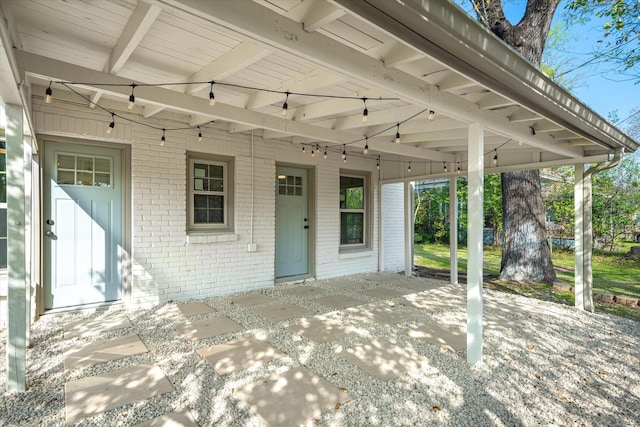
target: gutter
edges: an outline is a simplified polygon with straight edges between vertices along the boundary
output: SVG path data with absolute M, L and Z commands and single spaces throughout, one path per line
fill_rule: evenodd
M 613 150 L 621 146 L 632 152 L 638 148 L 639 144 L 558 85 L 508 45 L 487 30 L 458 7 L 448 1 L 410 0 L 331 0 L 338 6 L 360 16 L 394 38 L 436 60 L 462 75 L 581 136 L 608 150 Z

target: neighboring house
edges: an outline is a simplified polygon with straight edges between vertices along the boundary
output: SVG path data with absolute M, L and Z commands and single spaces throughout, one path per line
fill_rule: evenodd
M 20 325 L 28 308 L 11 302 L 29 300 L 32 320 L 45 313 L 117 303 L 135 307 L 270 287 L 277 281 L 316 279 L 379 271 L 411 271 L 411 203 L 409 181 L 454 176 L 458 167 L 468 176 L 470 190 L 477 189 L 483 173 L 605 161 L 616 152 L 636 150 L 638 144 L 561 88 L 452 4 L 445 2 L 370 0 L 294 0 L 198 2 L 192 0 L 59 2 L 8 0 L 0 3 L 2 139 L 7 143 L 9 274 L 9 317 Z M 470 191 L 470 231 L 481 218 L 481 192 Z M 497 167 L 484 154 L 489 150 L 500 158 Z M 19 329 L 8 337 L 14 343 L 25 333 Z

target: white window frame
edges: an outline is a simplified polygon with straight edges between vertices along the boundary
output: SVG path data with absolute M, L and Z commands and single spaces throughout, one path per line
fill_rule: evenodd
M 370 174 L 362 172 L 341 170 L 339 176 L 340 178 L 345 177 L 363 179 L 363 209 L 345 209 L 339 208 L 339 224 L 340 236 L 339 247 L 340 251 L 366 249 L 370 248 L 371 237 L 370 223 L 371 225 L 370 216 L 370 204 L 371 196 L 369 188 L 370 188 Z M 342 225 L 342 213 L 363 213 L 363 243 L 350 243 L 343 244 L 341 235 Z M 337 189 L 340 193 L 340 188 Z
M 188 232 L 228 232 L 233 231 L 233 218 L 234 212 L 233 195 L 234 185 L 233 187 L 234 166 L 232 158 L 207 155 L 199 153 L 188 153 L 187 158 L 187 163 L 188 167 L 187 174 L 187 228 Z M 198 194 L 213 195 L 221 195 L 223 198 L 223 223 L 194 223 L 194 196 Z M 199 164 L 223 166 L 223 191 L 202 191 L 194 189 L 194 167 L 196 163 Z

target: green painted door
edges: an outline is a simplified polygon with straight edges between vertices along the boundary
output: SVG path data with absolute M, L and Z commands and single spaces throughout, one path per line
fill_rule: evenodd
M 307 170 L 287 167 L 277 167 L 276 212 L 275 273 L 276 278 L 308 274 L 308 243 L 309 223 L 307 213 L 308 201 Z
M 101 303 L 118 300 L 122 297 L 122 239 L 123 230 L 122 173 L 121 150 L 77 144 L 47 142 L 45 146 L 44 203 L 43 225 L 45 309 Z

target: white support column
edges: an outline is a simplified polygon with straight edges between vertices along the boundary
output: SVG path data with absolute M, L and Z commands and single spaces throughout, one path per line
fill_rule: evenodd
M 585 238 L 584 229 L 585 225 L 584 210 L 584 165 L 578 163 L 575 167 L 574 202 L 575 224 L 574 228 L 575 246 L 574 250 L 575 258 L 575 274 L 574 278 L 575 300 L 575 306 L 579 309 L 584 310 L 584 268 Z
M 7 200 L 8 288 L 7 367 L 6 390 L 10 392 L 26 391 L 26 347 L 28 323 L 28 298 L 26 274 L 25 229 L 25 176 L 23 130 L 23 109 L 20 105 L 5 104 L 6 122 L 6 138 L 7 150 L 6 159 L 7 181 Z
M 482 286 L 483 282 L 483 188 L 484 160 L 484 129 L 482 124 L 474 123 L 469 125 L 468 144 L 468 230 L 467 234 L 468 250 L 467 291 L 467 361 L 472 364 L 481 363 L 483 350 L 483 328 L 482 324 L 483 308 Z
M 404 228 L 405 236 L 404 240 L 405 254 L 404 268 L 405 276 L 410 277 L 412 276 L 413 262 L 413 238 L 414 234 L 413 213 L 413 186 L 411 182 L 404 182 Z
M 592 265 L 593 243 L 592 214 L 592 174 L 588 171 L 584 174 L 583 183 L 583 272 L 583 284 L 582 299 L 585 311 L 594 312 L 593 297 L 593 284 Z
M 457 206 L 458 208 L 457 197 L 457 179 L 455 176 L 450 178 L 449 183 L 449 205 L 450 249 L 450 280 L 451 284 L 458 284 L 458 262 L 457 258 L 458 252 L 458 213 Z

